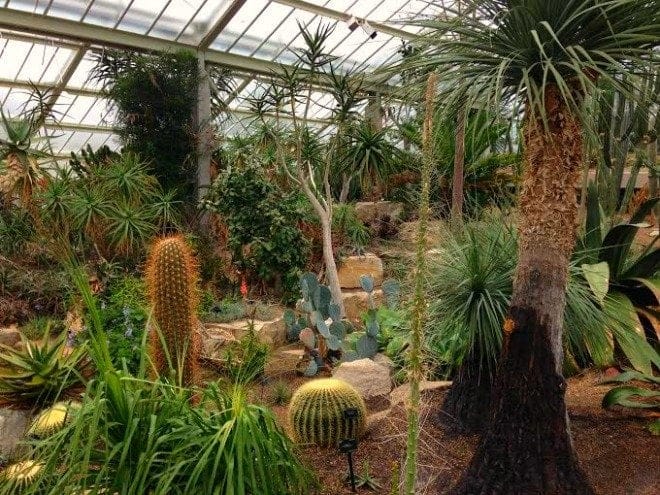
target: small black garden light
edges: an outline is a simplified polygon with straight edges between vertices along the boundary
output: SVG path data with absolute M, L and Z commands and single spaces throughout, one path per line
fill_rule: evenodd
M 342 440 L 339 444 L 339 450 L 347 455 L 347 458 L 349 470 L 349 478 L 351 483 L 352 491 L 357 493 L 353 464 L 352 454 L 356 449 L 357 451 L 358 443 L 357 439 L 353 438 L 354 439 L 348 439 Z M 345 418 L 349 423 L 349 431 L 355 432 L 354 426 L 354 422 L 358 417 L 359 413 L 358 409 L 351 408 L 345 410 L 343 413 Z

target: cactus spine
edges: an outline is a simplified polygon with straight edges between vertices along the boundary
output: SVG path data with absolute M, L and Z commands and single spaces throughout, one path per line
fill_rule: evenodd
M 176 372 L 176 382 L 185 386 L 195 385 L 197 378 L 200 343 L 197 331 L 198 321 L 196 315 L 196 310 L 198 299 L 198 271 L 196 261 L 181 235 L 160 238 L 152 248 L 147 264 L 146 274 L 149 296 L 154 318 L 156 324 L 150 333 L 150 356 L 158 374 L 162 376 L 169 376 L 172 369 Z
M 294 439 L 297 443 L 311 443 L 325 447 L 336 446 L 341 440 L 358 438 L 364 433 L 366 422 L 366 406 L 361 396 L 352 386 L 342 380 L 331 378 L 315 379 L 301 386 L 292 397 L 288 414 L 289 423 Z M 355 409 L 359 412 L 357 418 L 350 420 L 345 418 L 344 413 L 348 409 Z

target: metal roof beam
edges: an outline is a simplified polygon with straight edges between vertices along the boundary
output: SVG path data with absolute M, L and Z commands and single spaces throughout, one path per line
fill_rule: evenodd
M 218 36 L 223 31 L 245 3 L 248 0 L 234 0 L 233 2 L 210 30 L 203 37 L 198 46 L 199 51 L 208 49 Z
M 302 0 L 272 0 L 276 3 L 288 6 L 340 21 L 348 21 L 351 17 L 351 13 L 346 13 Z M 414 40 L 417 36 L 414 34 L 401 29 L 398 29 L 383 23 L 362 18 L 355 16 L 359 21 L 367 21 L 371 27 L 378 31 L 392 36 L 398 38 L 409 40 Z
M 88 43 L 92 46 L 120 48 L 145 52 L 174 52 L 180 50 L 198 51 L 198 47 L 187 43 L 172 41 L 125 31 L 59 18 L 52 17 L 20 11 L 0 6 L 0 29 L 8 29 Z M 271 75 L 280 71 L 283 66 L 279 63 L 216 50 L 207 49 L 202 51 L 206 62 L 231 68 L 235 70 L 261 75 Z M 376 91 L 387 94 L 393 92 L 393 88 L 383 83 L 383 76 L 374 77 L 366 76 L 365 80 Z

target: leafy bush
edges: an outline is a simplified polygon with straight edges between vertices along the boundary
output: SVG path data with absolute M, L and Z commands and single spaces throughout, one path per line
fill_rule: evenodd
M 27 340 L 37 340 L 43 336 L 45 327 L 49 329 L 49 335 L 58 335 L 65 331 L 64 321 L 48 316 L 38 316 L 30 320 L 20 328 L 21 333 Z
M 103 326 L 106 332 L 109 349 L 115 366 L 121 370 L 125 365 L 129 372 L 136 373 L 140 365 L 143 337 L 148 317 L 147 313 L 146 288 L 142 279 L 128 275 L 117 278 L 111 282 L 101 299 L 100 314 Z
M 286 193 L 266 177 L 263 171 L 254 165 L 249 165 L 241 169 L 229 168 L 220 175 L 211 188 L 209 195 L 203 204 L 208 209 L 221 215 L 228 228 L 228 246 L 232 253 L 233 261 L 241 271 L 247 271 L 262 280 L 280 287 L 285 296 L 291 297 L 297 286 L 298 278 L 307 261 L 308 242 L 297 225 L 304 215 L 305 210 L 297 194 Z
M 227 345 L 222 349 L 221 358 L 223 362 L 222 371 L 226 373 L 234 383 L 247 383 L 264 374 L 264 369 L 269 353 L 269 348 L 267 344 L 259 342 L 252 326 L 250 326 L 248 333 L 241 339 Z

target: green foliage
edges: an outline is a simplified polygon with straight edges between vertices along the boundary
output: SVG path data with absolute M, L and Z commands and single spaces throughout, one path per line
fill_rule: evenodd
M 616 405 L 631 408 L 639 408 L 660 410 L 660 391 L 657 389 L 660 384 L 660 378 L 633 370 L 629 370 L 611 379 L 602 381 L 602 383 L 624 383 L 633 380 L 645 382 L 654 385 L 653 389 L 627 385 L 619 386 L 613 388 L 606 393 L 602 401 L 602 407 L 606 409 Z
M 135 262 L 145 251 L 147 243 L 157 232 L 166 233 L 179 227 L 178 202 L 173 199 L 173 194 L 162 190 L 154 176 L 150 175 L 148 165 L 135 153 L 128 152 L 121 155 L 111 155 L 107 161 L 89 163 L 82 175 L 75 175 L 67 171 L 61 171 L 49 181 L 39 196 L 43 224 L 55 240 L 67 236 L 72 245 L 84 253 L 88 253 L 94 249 L 110 259 L 118 258 Z
M 71 290 L 66 275 L 59 270 L 50 268 L 37 268 L 33 266 L 25 266 L 4 260 L 0 265 L 0 301 L 6 301 L 7 305 L 0 312 L 0 324 L 22 323 L 37 315 L 64 316 L 65 309 Z M 13 303 L 16 303 L 15 311 L 11 310 Z
M 59 335 L 65 330 L 63 321 L 51 316 L 37 316 L 21 326 L 20 330 L 22 335 L 28 340 L 37 340 L 43 336 L 45 327 L 49 329 L 50 335 Z
M 270 393 L 269 398 L 272 403 L 276 405 L 281 406 L 288 404 L 292 397 L 292 393 L 288 383 L 284 381 L 277 381 L 272 387 Z
M 245 390 L 239 387 L 228 393 L 214 384 L 199 392 L 199 405 L 192 405 L 188 391 L 162 382 L 153 382 L 146 378 L 143 369 L 135 378 L 118 371 L 112 363 L 98 308 L 83 272 L 72 264 L 69 268 L 74 282 L 86 304 L 89 324 L 89 350 L 99 375 L 89 382 L 80 407 L 63 429 L 43 438 L 29 440 L 26 455 L 41 468 L 21 488 L 21 495 L 53 495 L 72 492 L 107 492 L 135 495 L 150 493 L 154 495 L 193 493 L 206 494 L 235 493 L 273 495 L 304 495 L 313 490 L 313 476 L 298 458 L 291 442 L 268 409 L 247 403 Z M 15 484 L 7 479 L 0 479 L 0 495 L 15 495 Z
M 29 213 L 23 208 L 11 205 L 0 207 L 0 254 L 7 256 L 14 256 L 25 253 L 30 242 L 34 239 L 35 232 L 33 220 Z
M 357 439 L 364 433 L 366 424 L 366 406 L 360 394 L 350 385 L 344 381 L 332 378 L 321 378 L 305 383 L 294 394 L 291 400 L 288 415 L 288 420 L 295 442 L 303 444 L 314 444 L 326 447 L 337 446 L 340 441 L 347 439 Z M 344 412 L 348 409 L 356 409 L 358 413 L 357 418 L 346 418 Z
M 192 197 L 193 192 L 194 164 L 192 159 L 195 149 L 195 129 L 193 125 L 193 112 L 196 108 L 199 73 L 198 61 L 194 53 L 185 51 L 155 55 L 140 54 L 124 51 L 105 50 L 97 56 L 92 77 L 103 84 L 105 94 L 117 108 L 117 131 L 126 149 L 138 152 L 145 158 L 161 186 L 167 190 L 179 190 L 179 199 Z
M 238 341 L 232 342 L 223 347 L 220 358 L 222 362 L 222 371 L 227 374 L 233 383 L 248 383 L 263 375 L 264 370 L 269 354 L 269 346 L 259 341 L 254 331 L 253 323 L 250 323 L 247 334 Z
M 338 234 L 337 237 L 341 243 L 345 242 L 349 244 L 350 248 L 359 254 L 363 253 L 370 240 L 370 234 L 368 229 L 357 216 L 355 206 L 350 204 L 339 204 L 335 206 L 333 214 L 333 230 Z
M 229 234 L 228 244 L 232 254 L 233 261 L 241 271 L 247 271 L 255 275 L 261 280 L 281 286 L 286 297 L 289 297 L 307 260 L 308 243 L 298 226 L 298 222 L 303 219 L 304 211 L 298 194 L 284 192 L 266 176 L 263 170 L 253 165 L 242 168 L 232 167 L 223 172 L 214 183 L 204 203 L 205 208 L 220 214 L 227 225 Z
M 378 480 L 371 475 L 368 460 L 363 463 L 362 471 L 358 473 L 356 477 L 355 484 L 356 488 L 363 488 L 367 490 L 374 491 L 380 490 L 382 487 L 378 482 Z M 350 478 L 348 476 L 344 478 L 346 482 L 350 482 Z
M 511 296 L 513 272 L 517 258 L 517 244 L 515 232 L 500 220 L 493 218 L 487 221 L 468 225 L 464 235 L 451 236 L 440 248 L 441 252 L 433 266 L 428 289 L 432 296 L 428 326 L 430 356 L 442 370 L 448 372 L 463 361 L 468 352 L 478 352 L 484 369 L 493 371 L 501 347 L 502 327 Z M 613 348 L 607 330 L 611 331 L 615 339 L 630 360 L 637 362 L 636 355 L 643 345 L 634 327 L 622 311 L 620 301 L 608 296 L 604 303 L 596 298 L 585 279 L 579 261 L 574 261 L 569 268 L 569 280 L 564 318 L 564 332 L 565 352 L 577 359 L 582 366 L 592 363 L 602 367 L 612 362 Z
M 499 0 L 463 0 L 462 6 L 467 15 L 445 18 L 423 18 L 413 23 L 426 29 L 424 37 L 415 43 L 415 51 L 391 69 L 398 73 L 404 70 L 415 76 L 408 86 L 418 94 L 422 93 L 426 72 L 435 71 L 440 74 L 442 83 L 438 88 L 438 101 L 443 102 L 443 114 L 454 115 L 457 108 L 481 108 L 498 109 L 507 105 L 515 116 L 525 105 L 533 114 L 546 118 L 545 91 L 549 85 L 556 87 L 560 96 L 569 106 L 577 109 L 583 99 L 576 97 L 575 88 L 580 88 L 583 93 L 591 93 L 599 82 L 607 83 L 627 96 L 634 92 L 634 84 L 630 79 L 622 78 L 620 74 L 655 74 L 657 61 L 649 53 L 660 35 L 656 6 L 644 0 L 620 0 L 609 2 L 550 0 L 503 1 Z
M 321 368 L 331 366 L 339 359 L 343 339 L 346 334 L 346 326 L 341 320 L 341 312 L 339 306 L 334 302 L 329 288 L 318 282 L 317 277 L 314 273 L 309 272 L 300 276 L 300 285 L 303 299 L 301 306 L 302 312 L 306 314 L 304 321 L 298 320 L 289 313 L 285 316 L 289 325 L 289 334 L 298 333 L 299 341 L 304 344 L 307 358 L 304 374 L 308 376 L 315 376 Z M 331 323 L 326 323 L 329 318 Z
M 660 316 L 657 308 L 660 303 L 660 251 L 652 243 L 639 254 L 635 254 L 633 247 L 636 234 L 644 224 L 644 220 L 658 202 L 658 198 L 645 201 L 627 222 L 621 223 L 608 228 L 608 222 L 603 217 L 597 189 L 594 184 L 590 184 L 587 199 L 587 212 L 584 233 L 578 240 L 578 248 L 576 257 L 582 268 L 583 274 L 595 296 L 612 311 L 616 311 L 629 321 L 630 326 L 642 325 L 649 341 L 657 344 L 658 338 L 655 327 Z M 632 335 L 627 339 L 623 339 L 616 335 L 621 346 L 635 368 L 650 375 L 652 366 L 660 367 L 660 356 L 637 335 Z
M 125 368 L 132 374 L 136 374 L 139 368 L 141 359 L 143 338 L 148 316 L 146 310 L 148 303 L 146 297 L 146 287 L 142 279 L 128 275 L 112 280 L 101 299 L 100 315 L 103 326 L 106 332 L 109 349 L 113 362 L 117 369 Z
M 43 332 L 41 342 L 22 339 L 24 347 L 20 350 L 0 344 L 0 397 L 19 402 L 27 402 L 40 405 L 48 404 L 54 401 L 66 390 L 83 382 L 83 377 L 82 373 L 87 362 L 87 351 L 84 345 L 70 350 L 65 350 L 67 335 L 63 334 L 53 341 L 49 339 L 50 328 L 46 327 Z

